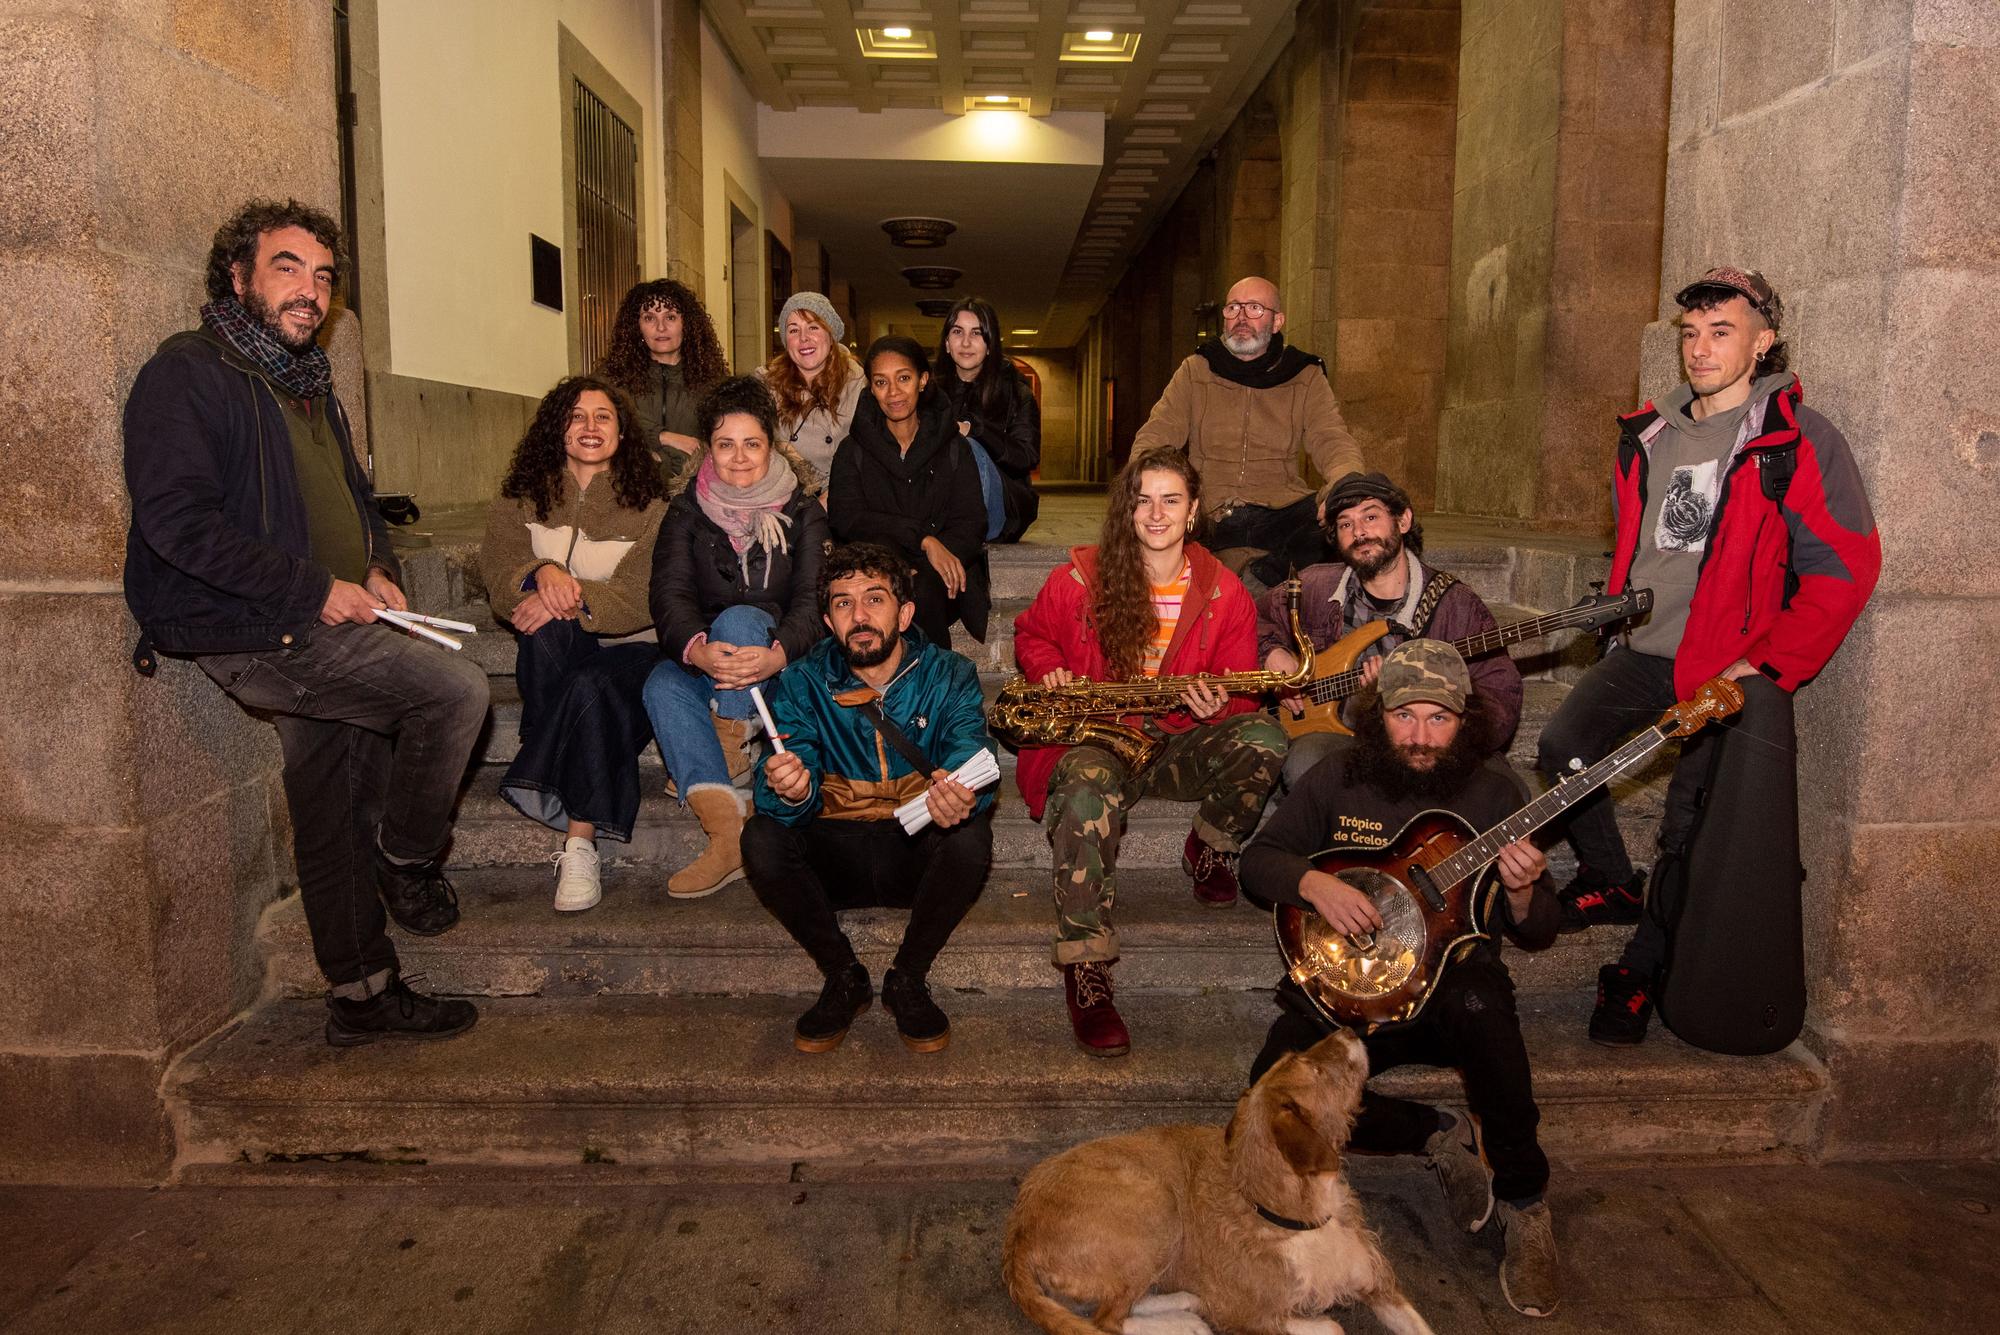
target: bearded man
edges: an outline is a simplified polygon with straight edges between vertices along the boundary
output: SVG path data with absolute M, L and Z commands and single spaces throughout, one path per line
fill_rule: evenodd
M 1362 468 L 1361 452 L 1345 425 L 1321 358 L 1286 345 L 1278 290 L 1267 279 L 1251 276 L 1234 284 L 1222 305 L 1223 336 L 1205 343 L 1181 364 L 1133 440 L 1132 459 L 1160 449 L 1183 449 L 1206 483 L 1212 551 L 1247 548 L 1263 552 L 1243 569 L 1264 586 L 1276 586 L 1291 572 L 1327 559 L 1315 516 L 1313 489 L 1300 471 L 1301 450 L 1310 458 L 1321 479 L 1337 478 Z
M 821 569 L 817 593 L 829 635 L 779 674 L 768 705 L 783 745 L 756 771 L 755 808 L 740 837 L 745 870 L 757 898 L 811 958 L 825 980 L 820 995 L 795 1025 L 795 1048 L 812 1053 L 831 1051 L 873 999 L 871 980 L 837 921 L 837 910 L 869 906 L 908 908 L 911 917 L 880 991 L 904 1045 L 917 1052 L 941 1051 L 949 1041 L 949 1021 L 928 992 L 927 975 L 935 959 L 983 889 L 991 862 L 993 789 L 974 793 L 949 776 L 980 749 L 994 752 L 976 670 L 969 660 L 929 640 L 913 624 L 916 609 L 910 565 L 898 552 L 877 543 L 833 546 Z M 899 806 L 921 796 L 932 823 L 910 836 L 895 815 Z
M 125 469 L 132 510 L 125 570 L 126 598 L 143 635 L 133 663 L 146 676 L 157 670 L 157 653 L 190 657 L 241 705 L 275 719 L 302 900 L 318 963 L 329 985 L 327 1041 L 343 1048 L 387 1038 L 436 1039 L 462 1033 L 477 1020 L 471 1003 L 419 995 L 402 982 L 383 910 L 407 933 L 436 936 L 458 921 L 457 899 L 442 870 L 457 791 L 488 709 L 488 681 L 478 665 L 376 622 L 379 610 L 407 610 L 388 533 L 351 446 L 347 414 L 333 393 L 329 360 L 314 338 L 331 308 L 339 275 L 340 230 L 328 215 L 299 203 L 252 200 L 216 232 L 199 328 L 170 336 L 138 373 L 124 415 Z
M 1496 866 L 1503 892 L 1491 898 L 1491 936 L 1459 948 L 1416 1021 L 1365 1036 L 1372 1074 L 1405 1064 L 1454 1067 L 1463 1077 L 1471 1118 L 1366 1089 L 1348 1145 L 1363 1152 L 1425 1154 L 1440 1183 L 1454 1224 L 1477 1233 L 1497 1211 L 1506 1234 L 1500 1280 L 1506 1301 L 1523 1315 L 1548 1316 L 1560 1301 L 1560 1272 L 1546 1192 L 1550 1168 L 1537 1136 L 1539 1116 L 1510 976 L 1500 953 L 1501 932 L 1529 950 L 1545 948 L 1557 935 L 1560 911 L 1541 850 L 1524 838 L 1502 848 Z M 1483 832 L 1527 803 L 1527 789 L 1502 758 L 1486 756 L 1473 727 L 1479 708 L 1465 663 L 1449 643 L 1419 639 L 1402 643 L 1383 660 L 1375 698 L 1366 699 L 1355 736 L 1344 750 L 1313 770 L 1281 804 L 1242 857 L 1241 878 L 1250 894 L 1317 912 L 1342 933 L 1368 933 L 1385 925 L 1372 899 L 1345 881 L 1314 866 L 1314 855 L 1335 844 L 1387 847 L 1411 818 L 1426 810 L 1447 809 Z M 1305 1050 L 1332 1031 L 1333 1025 L 1287 975 L 1277 987 L 1281 1010 L 1248 1077 L 1253 1082 L 1288 1052 Z
M 1422 562 L 1423 533 L 1406 493 L 1381 473 L 1349 473 L 1327 491 L 1321 513 L 1326 539 L 1339 558 L 1301 571 L 1300 624 L 1318 652 L 1370 621 L 1386 621 L 1390 630 L 1365 650 L 1357 663 L 1365 684 L 1372 684 L 1386 654 L 1408 638 L 1423 637 L 1452 642 L 1497 627 L 1488 605 L 1470 586 Z M 1473 690 L 1480 703 L 1480 723 L 1470 741 L 1486 752 L 1504 752 L 1516 731 L 1525 692 L 1519 671 L 1504 649 L 1496 649 L 1468 663 Z M 1259 601 L 1258 645 L 1265 670 L 1289 673 L 1297 668 L 1283 590 L 1274 588 Z M 1280 778 L 1280 792 L 1287 792 L 1339 744 L 1340 733 L 1314 733 L 1293 737 Z M 1296 717 L 1304 714 L 1304 697 L 1291 692 L 1279 703 Z M 1348 703 L 1346 723 L 1351 727 L 1358 716 L 1358 697 Z

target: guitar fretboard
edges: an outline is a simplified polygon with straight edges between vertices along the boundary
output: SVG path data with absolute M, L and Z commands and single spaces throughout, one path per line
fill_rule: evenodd
M 1605 612 L 1598 606 L 1568 608 L 1561 612 L 1479 632 L 1452 642 L 1452 647 L 1469 660 L 1516 642 L 1536 638 L 1549 633 L 1602 620 Z M 1351 669 L 1313 680 L 1305 690 L 1314 704 L 1323 704 L 1353 695 L 1363 687 L 1361 669 Z
M 1569 775 L 1551 789 L 1431 868 L 1429 873 L 1439 886 L 1453 885 L 1492 862 L 1503 847 L 1535 831 L 1601 787 L 1641 767 L 1667 741 L 1667 734 L 1657 725 L 1643 731 L 1588 769 Z

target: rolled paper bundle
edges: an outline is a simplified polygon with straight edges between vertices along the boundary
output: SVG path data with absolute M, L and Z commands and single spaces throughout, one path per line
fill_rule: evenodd
M 998 781 L 1000 774 L 998 765 L 990 751 L 982 748 L 947 777 L 975 792 Z M 896 809 L 896 815 L 906 832 L 913 835 L 932 823 L 926 794 L 921 794 Z

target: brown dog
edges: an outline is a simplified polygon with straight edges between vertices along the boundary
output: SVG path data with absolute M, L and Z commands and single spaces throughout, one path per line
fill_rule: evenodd
M 1024 1179 L 1004 1237 L 1003 1272 L 1010 1294 L 1029 1319 L 1051 1335 L 1224 1331 L 1234 1335 L 1339 1335 L 1340 1326 L 1325 1314 L 1331 1306 L 1362 1302 L 1395 1335 L 1428 1335 L 1430 1328 L 1404 1297 L 1340 1172 L 1341 1155 L 1369 1070 L 1361 1043 L 1343 1030 L 1305 1052 L 1287 1055 L 1241 1098 L 1227 1129 L 1171 1125 L 1085 1143 L 1038 1164 Z M 1052 1294 L 1095 1310 L 1090 1322 L 1072 1313 Z

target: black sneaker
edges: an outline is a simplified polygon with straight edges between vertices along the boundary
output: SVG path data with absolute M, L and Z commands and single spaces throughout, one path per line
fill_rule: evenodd
M 949 1019 L 933 1001 L 924 977 L 892 967 L 884 976 L 881 991 L 883 1005 L 892 1013 L 901 1040 L 912 1052 L 927 1053 L 941 1050 L 948 1044 L 950 1033 Z
M 433 997 L 413 991 L 399 975 L 392 975 L 384 991 L 361 1001 L 329 996 L 326 1002 L 330 1013 L 325 1028 L 326 1041 L 334 1047 L 354 1047 L 390 1038 L 433 1040 L 455 1037 L 473 1027 L 479 1015 L 470 1001 Z
M 853 1021 L 868 1009 L 873 999 L 873 990 L 865 967 L 856 961 L 837 973 L 827 977 L 818 999 L 800 1018 L 795 1027 L 795 1047 L 802 1052 L 815 1053 L 830 1051 L 840 1044 Z
M 1600 967 L 1596 1003 L 1589 1024 L 1589 1038 L 1601 1044 L 1615 1046 L 1631 1046 L 1639 1044 L 1645 1038 L 1652 1007 L 1648 984 L 1637 971 L 1621 964 L 1608 964 Z
M 1624 881 L 1606 881 L 1589 868 L 1585 867 L 1558 893 L 1561 909 L 1560 932 L 1576 933 L 1595 925 L 1615 924 L 1630 925 L 1639 923 L 1643 909 L 1646 874 L 1645 870 L 1636 870 Z
M 455 891 L 442 872 L 442 856 L 423 863 L 405 866 L 394 863 L 377 847 L 374 858 L 376 883 L 389 915 L 403 930 L 419 936 L 437 936 L 457 924 L 460 914 Z

